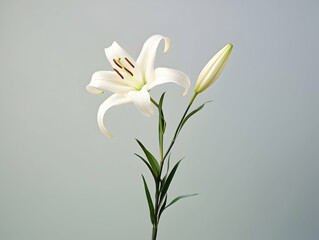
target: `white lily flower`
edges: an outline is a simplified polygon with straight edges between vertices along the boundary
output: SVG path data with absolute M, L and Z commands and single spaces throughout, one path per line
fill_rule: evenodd
M 217 80 L 224 68 L 228 60 L 233 47 L 233 45 L 232 44 L 228 44 L 223 48 L 208 62 L 199 75 L 195 88 L 195 93 L 200 93 L 205 90 Z
M 154 113 L 154 108 L 150 99 L 149 90 L 154 87 L 161 84 L 171 82 L 178 84 L 185 88 L 183 96 L 187 94 L 190 86 L 190 80 L 186 74 L 178 70 L 166 68 L 158 68 L 154 69 L 154 62 L 157 48 L 161 40 L 165 41 L 164 53 L 166 53 L 170 46 L 170 42 L 168 38 L 160 35 L 153 35 L 145 42 L 137 61 L 134 61 L 131 56 L 115 42 L 109 47 L 105 49 L 106 56 L 112 66 L 114 71 L 99 71 L 94 73 L 90 82 L 86 88 L 91 94 L 102 94 L 104 89 L 115 93 L 104 101 L 99 108 L 97 116 L 98 124 L 101 131 L 106 135 L 110 137 L 113 137 L 111 133 L 104 127 L 103 119 L 106 111 L 114 106 L 133 102 L 139 111 L 146 116 L 150 116 Z

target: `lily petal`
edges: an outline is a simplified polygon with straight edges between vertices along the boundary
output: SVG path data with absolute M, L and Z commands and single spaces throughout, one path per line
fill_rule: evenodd
M 164 53 L 166 53 L 169 49 L 170 45 L 170 41 L 168 38 L 161 35 L 154 35 L 149 38 L 148 38 L 144 44 L 141 52 L 136 62 L 139 67 L 144 74 L 143 78 L 145 79 L 146 83 L 150 83 L 155 80 L 154 66 L 156 51 L 159 44 L 161 40 L 165 40 L 165 44 Z
M 107 110 L 114 106 L 128 103 L 132 102 L 131 98 L 130 98 L 126 95 L 118 94 L 116 93 L 112 95 L 101 104 L 98 111 L 97 117 L 98 125 L 101 131 L 106 135 L 111 138 L 114 136 L 105 128 L 103 121 L 104 116 Z
M 161 84 L 168 83 L 170 82 L 175 83 L 185 88 L 184 93 L 182 93 L 182 96 L 185 96 L 187 94 L 190 87 L 190 80 L 186 74 L 182 72 L 175 69 L 165 68 L 158 68 L 156 69 L 155 70 L 155 81 L 149 84 L 148 87 L 149 90 L 154 87 Z
M 127 85 L 115 72 L 107 71 L 97 71 L 99 72 L 95 72 L 92 76 L 91 81 L 86 87 L 86 88 L 90 93 L 95 94 L 100 94 L 104 92 L 99 89 L 101 89 L 119 93 L 126 93 L 132 90 L 133 90 L 133 88 Z
M 120 72 L 123 78 L 128 80 L 128 81 L 132 83 L 130 85 L 134 84 L 134 83 L 138 85 L 137 87 L 143 84 L 144 83 L 140 69 L 135 65 L 137 65 L 134 59 L 118 44 L 114 41 L 112 45 L 108 48 L 105 49 L 105 52 L 106 56 L 113 68 Z M 134 77 L 134 82 L 132 82 L 132 80 L 128 74 L 128 72 L 122 67 L 124 67 L 131 72 Z M 115 63 L 120 59 L 122 65 L 121 67 L 119 63 Z
M 134 103 L 136 107 L 143 115 L 147 116 L 151 116 L 154 112 L 154 108 L 152 103 L 150 99 L 150 96 L 148 92 L 147 87 L 145 84 L 140 91 L 132 91 L 128 93 L 128 96 L 131 97 L 131 98 Z

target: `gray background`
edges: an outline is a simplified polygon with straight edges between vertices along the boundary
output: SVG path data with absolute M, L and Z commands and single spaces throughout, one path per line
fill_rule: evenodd
M 111 69 L 102 50 L 116 40 L 136 59 L 145 40 L 153 34 L 159 33 L 169 37 L 172 43 L 170 51 L 165 56 L 159 50 L 156 65 L 181 69 L 190 76 L 193 90 L 198 75 L 204 65 L 224 45 L 231 42 L 234 46 L 229 62 L 219 80 L 196 99 L 195 106 L 210 99 L 215 100 L 187 124 L 176 145 L 171 158 L 175 161 L 186 156 L 175 178 L 170 195 L 199 192 L 199 196 L 181 201 L 163 214 L 158 239 L 283 240 L 319 240 L 318 107 L 318 48 L 319 36 L 318 1 L 168 1 L 71 1 L 1 0 L 0 5 L 0 112 L 0 240 L 150 239 L 151 227 L 140 174 L 144 173 L 151 180 L 144 165 L 133 156 L 133 152 L 141 152 L 133 138 L 138 137 L 155 153 L 157 148 L 156 125 L 157 116 L 143 117 L 131 103 L 112 109 L 104 120 L 115 136 L 112 140 L 102 135 L 97 127 L 96 116 L 98 107 L 111 93 L 95 96 L 86 92 L 85 87 L 94 71 Z M 165 110 L 168 123 L 168 140 L 192 94 L 180 98 L 181 88 L 172 84 L 154 88 L 151 93 L 156 100 L 163 91 L 167 91 Z

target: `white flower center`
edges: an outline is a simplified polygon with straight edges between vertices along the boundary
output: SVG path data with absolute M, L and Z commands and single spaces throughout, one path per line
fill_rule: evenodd
M 113 61 L 115 64 L 119 69 L 113 68 L 113 70 L 122 78 L 120 79 L 126 80 L 127 84 L 132 87 L 136 89 L 137 91 L 141 90 L 144 85 L 145 85 L 144 80 L 142 84 L 134 78 L 134 74 L 133 74 L 135 66 L 130 62 L 128 58 L 125 57 L 126 66 L 122 63 L 121 58 L 116 59 L 118 60 L 113 59 Z M 121 73 L 125 73 L 125 76 L 124 74 L 122 75 Z

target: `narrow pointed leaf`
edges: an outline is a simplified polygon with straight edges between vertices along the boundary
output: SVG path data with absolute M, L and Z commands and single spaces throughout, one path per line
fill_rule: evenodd
M 144 158 L 139 155 L 135 153 L 134 154 L 142 160 L 146 165 L 149 169 L 152 174 L 153 177 L 156 182 L 156 177 L 154 172 L 151 166 Z
M 166 93 L 165 91 L 161 96 L 160 98 L 159 105 L 161 108 L 162 106 L 164 97 Z
M 160 209 L 158 218 L 160 218 L 161 215 L 164 210 L 165 210 L 167 201 L 167 194 L 165 198 L 165 199 Z
M 164 100 L 165 92 L 161 95 L 161 97 L 159 103 L 159 114 L 160 128 L 160 132 L 161 130 L 163 134 L 164 134 L 166 127 L 166 122 L 164 116 L 164 114 L 162 110 L 163 100 Z
M 165 182 L 161 191 L 161 198 L 160 203 L 162 202 L 167 192 L 171 182 L 178 167 L 180 163 L 183 159 L 182 159 L 176 163 L 174 167 L 171 171 L 167 178 L 167 180 Z
M 163 116 L 163 120 L 162 118 L 163 123 L 162 123 L 163 125 L 162 130 L 164 135 L 166 128 L 167 124 L 164 118 L 164 114 Z
M 154 207 L 151 196 L 150 195 L 149 190 L 147 184 L 143 175 L 142 175 L 144 186 L 145 192 L 147 199 L 148 204 L 150 213 L 150 218 L 153 225 L 155 222 L 155 214 Z
M 163 100 L 165 95 L 165 91 L 161 96 L 158 106 L 159 116 L 159 125 L 158 129 L 159 133 L 158 132 L 159 139 L 159 143 L 160 151 L 163 147 L 163 136 L 165 129 L 164 130 L 165 126 L 165 122 L 163 113 L 162 108 Z
M 159 173 L 159 165 L 157 161 L 154 156 L 150 153 L 138 139 L 136 139 L 136 140 L 142 149 L 146 156 L 153 170 L 156 177 L 158 177 Z
M 161 190 L 162 188 L 163 187 L 166 180 L 167 176 L 169 172 L 169 163 L 170 165 L 171 152 L 168 157 L 167 165 L 167 169 L 166 173 L 161 182 Z
M 203 108 L 205 105 L 206 104 L 212 101 L 208 101 L 206 102 L 194 110 L 186 116 L 181 125 L 180 129 L 181 131 L 181 129 L 185 123 L 186 123 L 189 118 L 202 109 L 203 109 Z
M 179 200 L 185 198 L 195 196 L 199 194 L 197 193 L 195 194 L 190 194 L 182 195 L 178 197 L 177 197 L 168 204 L 165 208 L 165 209 L 172 205 Z

